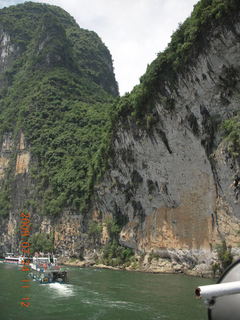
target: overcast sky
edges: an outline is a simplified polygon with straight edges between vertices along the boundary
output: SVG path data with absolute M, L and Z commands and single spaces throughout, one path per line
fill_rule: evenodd
M 119 84 L 120 94 L 130 91 L 139 81 L 140 76 L 145 72 L 147 66 L 156 56 L 158 52 L 162 51 L 166 47 L 170 40 L 171 35 L 177 28 L 179 23 L 184 21 L 190 14 L 194 6 L 199 0 L 43 0 L 33 1 L 36 2 L 43 2 L 60 6 L 71 14 L 76 20 L 81 27 L 97 32 L 111 52 L 113 58 L 116 78 Z M 0 8 L 6 6 L 24 2 L 24 0 L 0 0 Z

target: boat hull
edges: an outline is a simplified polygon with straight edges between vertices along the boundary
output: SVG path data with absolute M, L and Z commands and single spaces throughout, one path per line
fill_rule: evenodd
M 33 270 L 29 273 L 29 275 L 33 280 L 37 281 L 42 284 L 57 283 L 66 283 L 67 281 L 67 272 L 65 271 L 55 271 L 43 270 L 45 271 L 40 270 L 40 271 L 31 269 Z

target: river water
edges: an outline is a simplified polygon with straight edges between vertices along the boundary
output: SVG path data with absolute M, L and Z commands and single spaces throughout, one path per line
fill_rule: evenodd
M 153 274 L 95 269 L 67 268 L 68 272 L 69 284 L 41 284 L 31 281 L 29 284 L 31 288 L 20 288 L 23 284 L 22 280 L 27 279 L 27 272 L 21 271 L 19 267 L 8 264 L 0 264 L 0 319 L 3 320 L 207 320 L 207 312 L 206 308 L 201 301 L 195 299 L 194 294 L 194 288 L 200 285 L 213 283 L 213 280 L 190 277 L 182 275 Z M 21 299 L 29 296 L 31 305 L 27 308 L 20 305 Z

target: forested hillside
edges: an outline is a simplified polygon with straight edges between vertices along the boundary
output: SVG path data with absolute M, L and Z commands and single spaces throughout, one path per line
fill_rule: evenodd
M 61 213 L 63 208 L 69 207 L 76 211 L 83 210 L 86 206 L 86 199 L 89 199 L 89 191 L 92 181 L 92 168 L 102 141 L 107 131 L 113 101 L 118 94 L 118 88 L 114 77 L 111 56 L 108 50 L 97 35 L 93 32 L 79 28 L 73 18 L 60 8 L 46 5 L 29 2 L 0 10 L 0 25 L 2 46 L 0 84 L 0 132 L 1 142 L 7 136 L 11 137 L 15 147 L 22 131 L 31 155 L 29 170 L 31 181 L 29 186 L 25 186 L 25 201 L 22 205 L 26 208 L 45 214 L 55 215 Z M 14 151 L 9 159 L 10 165 L 5 175 L 0 195 L 0 206 L 2 214 L 7 215 L 12 206 L 15 196 L 14 187 L 15 171 L 13 163 L 17 159 Z

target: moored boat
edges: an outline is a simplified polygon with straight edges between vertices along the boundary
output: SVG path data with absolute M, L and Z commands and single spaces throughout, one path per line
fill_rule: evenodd
M 3 262 L 7 263 L 16 264 L 24 264 L 25 259 L 29 259 L 23 256 L 16 256 L 12 253 L 7 253 L 3 261 Z

